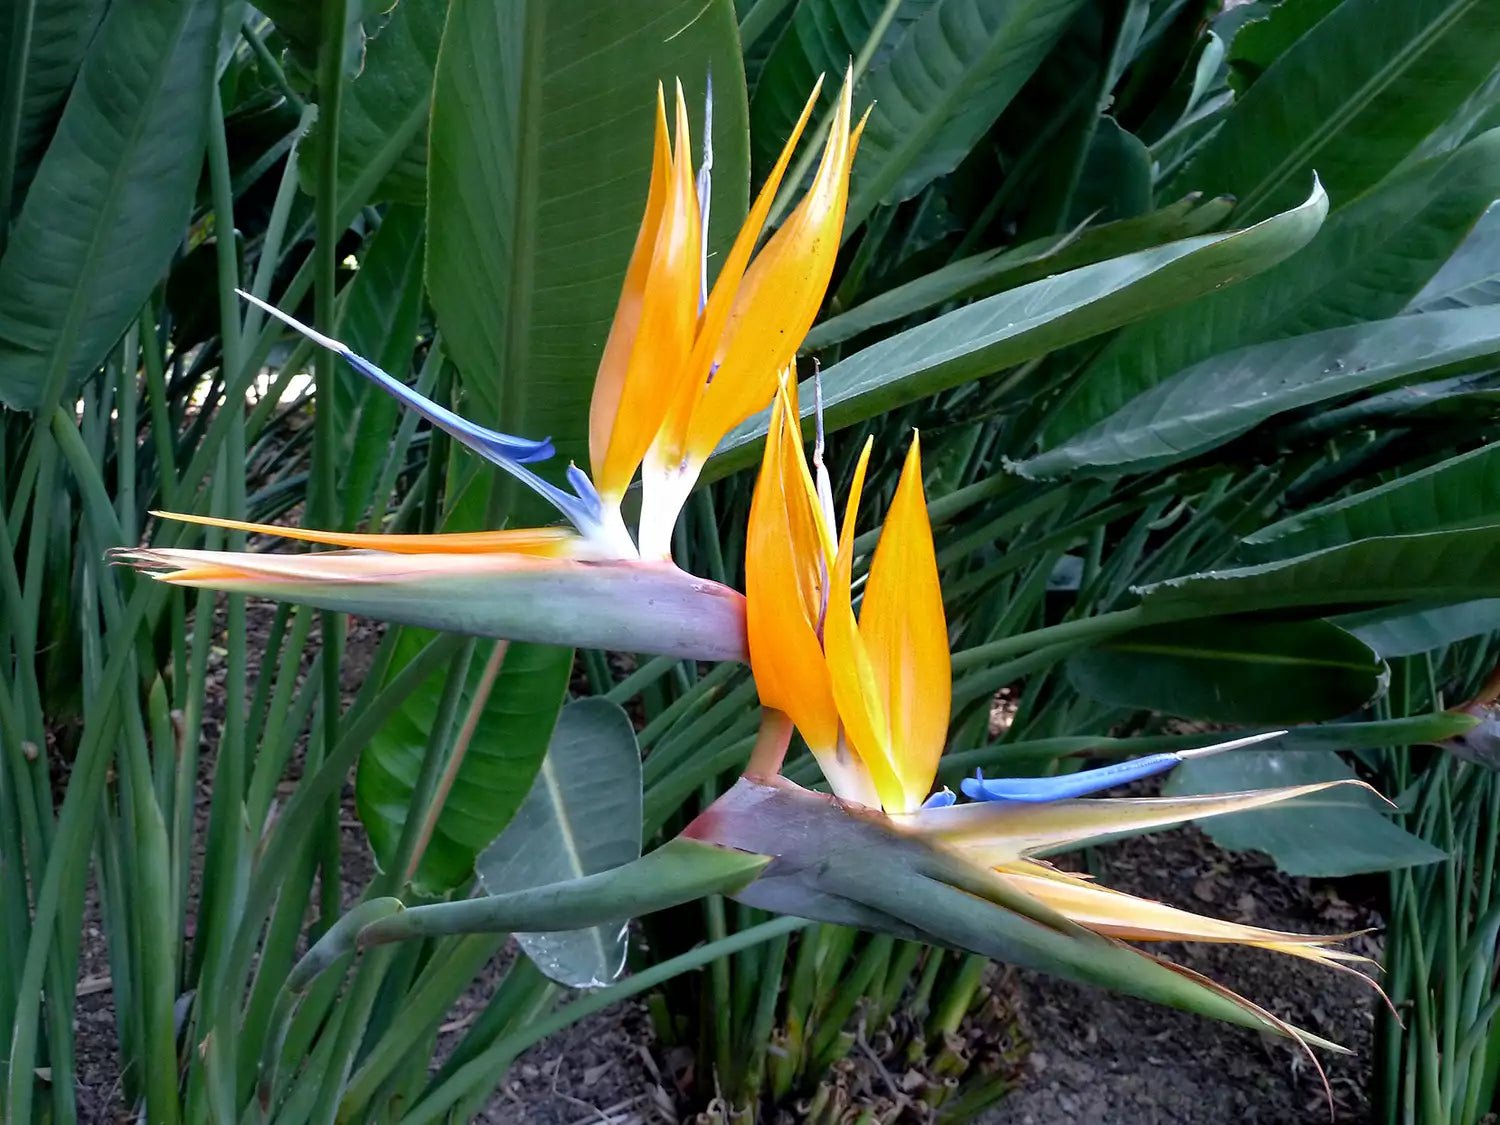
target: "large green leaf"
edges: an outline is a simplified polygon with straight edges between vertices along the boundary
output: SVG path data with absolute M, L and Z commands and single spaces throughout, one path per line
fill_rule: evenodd
M 0 165 L 0 177 L 11 175 L 10 185 L 0 183 L 0 199 L 9 200 L 9 207 L 0 207 L 0 218 L 7 221 L 22 202 L 106 6 L 104 0 L 0 0 L 0 27 L 7 30 L 7 41 L 0 51 L 0 70 L 7 78 L 7 88 L 0 96 L 0 129 L 14 119 L 15 145 L 10 168 Z M 20 17 L 29 6 L 32 21 L 29 38 L 18 34 Z M 9 89 L 9 78 L 23 73 L 25 86 L 17 92 Z M 13 106 L 4 99 L 14 91 L 20 98 Z
M 253 0 L 254 6 L 271 18 L 291 48 L 293 57 L 301 66 L 309 71 L 317 65 L 325 18 L 324 0 Z M 345 0 L 344 11 L 345 74 L 353 76 L 357 72 L 363 59 L 364 37 L 363 21 L 366 15 L 386 6 L 370 0 Z
M 866 50 L 872 36 L 879 30 L 884 54 L 901 39 L 911 24 L 932 6 L 937 0 L 898 0 L 883 28 L 882 16 L 891 5 L 890 0 L 802 0 L 763 64 L 750 107 L 752 157 L 758 179 L 772 166 L 798 117 L 815 82 L 821 75 L 826 81 L 820 100 L 824 109 L 832 106 L 845 68 Z
M 980 297 L 1110 258 L 1202 234 L 1218 226 L 1232 208 L 1232 201 L 1219 199 L 1201 203 L 1196 194 L 1146 215 L 1095 226 L 1076 228 L 1061 236 L 1048 236 L 1003 250 L 987 251 L 958 260 L 897 286 L 816 325 L 806 339 L 804 347 L 810 351 L 837 343 L 878 326 L 946 302 Z
M 641 857 L 643 812 L 641 760 L 629 717 L 617 705 L 598 698 L 571 702 L 561 711 L 544 761 L 525 800 L 505 830 L 482 853 L 477 867 L 485 892 L 495 896 L 594 875 L 621 867 Z M 516 934 L 518 942 L 542 972 L 555 981 L 578 989 L 609 984 L 623 971 L 628 935 L 622 919 L 580 930 Z
M 0 402 L 19 409 L 34 409 L 79 383 L 102 362 L 160 278 L 181 239 L 199 175 L 217 43 L 219 5 L 213 0 L 116 0 L 92 40 L 77 81 L 14 228 L 0 268 Z
M 376 38 L 367 47 L 363 68 L 343 91 L 340 116 L 339 179 L 346 195 L 351 185 L 368 184 L 360 199 L 370 202 L 393 200 L 415 204 L 426 203 L 427 124 L 439 46 L 449 0 L 401 0 Z M 315 124 L 301 144 L 299 170 L 305 184 L 314 184 L 323 143 L 324 130 Z M 384 178 L 369 182 L 377 172 Z
M 1049 417 L 1043 448 L 1050 447 L 1113 415 L 1123 404 L 1192 364 L 1237 347 L 1395 315 L 1444 263 L 1500 191 L 1500 131 L 1493 131 L 1446 156 L 1426 161 L 1394 177 L 1378 190 L 1332 215 L 1307 248 L 1259 276 L 1134 325 L 1114 338 L 1077 379 L 1065 402 Z
M 833 429 L 849 425 L 946 388 L 981 378 L 1267 269 L 1307 243 L 1326 215 L 1326 198 L 1317 186 L 1303 205 L 1246 230 L 1189 239 L 1077 269 L 976 302 L 866 348 L 823 372 L 822 381 L 827 422 Z M 710 476 L 722 475 L 753 461 L 755 446 L 766 430 L 764 413 L 740 426 L 727 437 L 708 466 Z M 810 415 L 814 398 L 809 387 L 803 400 Z
M 561 463 L 586 461 L 587 414 L 593 379 L 643 209 L 650 163 L 656 84 L 680 76 L 696 115 L 702 108 L 705 78 L 711 71 L 715 87 L 713 228 L 721 240 L 731 238 L 748 205 L 747 111 L 731 0 L 574 0 L 570 2 L 453 0 L 440 54 L 431 122 L 428 285 L 449 353 L 458 364 L 474 414 L 511 432 L 554 437 Z
M 467 748 L 413 881 L 436 893 L 453 888 L 472 876 L 477 855 L 499 834 L 520 807 L 537 774 L 562 702 L 572 665 L 571 650 L 514 643 L 497 655 L 495 643 L 480 644 L 470 665 L 455 733 L 480 694 L 483 698 Z M 378 861 L 384 866 L 394 850 L 410 810 L 412 793 L 437 715 L 447 672 L 440 672 L 424 683 L 362 750 L 356 777 L 356 805 Z M 400 638 L 393 668 L 403 668 L 431 636 L 409 628 Z M 498 676 L 486 676 L 487 667 L 497 658 L 501 661 Z
M 1345 396 L 1405 378 L 1500 353 L 1500 309 L 1480 308 L 1395 318 L 1246 347 L 1197 363 L 1125 404 L 1101 422 L 1057 446 L 1016 466 L 1025 477 L 1042 478 L 1071 473 L 1137 472 L 1161 467 L 1215 448 L 1280 413 Z
M 1231 109 L 1213 138 L 1168 184 L 1169 194 L 1196 190 L 1238 194 L 1245 219 L 1262 217 L 1290 204 L 1314 170 L 1322 178 L 1337 206 L 1343 206 L 1380 181 L 1452 114 L 1491 75 L 1500 41 L 1500 8 L 1490 0 L 1346 0 L 1279 57 Z
M 1323 610 L 1406 601 L 1448 602 L 1500 597 L 1500 523 L 1482 527 L 1365 539 L 1276 562 L 1197 573 L 1143 587 L 1143 615 L 1149 620 L 1168 620 L 1294 608 Z
M 858 224 L 878 203 L 907 200 L 936 178 L 953 170 L 996 120 L 1054 44 L 1079 6 L 1079 0 L 940 0 L 916 21 L 883 64 L 871 71 L 861 94 L 875 105 L 856 162 L 848 210 L 848 225 Z
M 1489 525 L 1500 519 L 1500 443 L 1459 455 L 1379 486 L 1287 518 L 1251 534 L 1244 540 L 1243 553 L 1249 560 L 1287 558 L 1361 539 Z
M 1385 813 L 1386 806 L 1371 792 L 1345 784 L 1282 806 L 1230 814 L 1202 821 L 1200 825 L 1219 845 L 1234 850 L 1253 850 L 1268 853 L 1284 872 L 1300 876 L 1337 877 L 1383 871 L 1439 861 L 1444 853 L 1393 823 Z M 1269 750 L 1244 750 L 1186 762 L 1173 771 L 1164 788 L 1167 795 L 1178 796 L 1352 779 L 1357 775 L 1332 751 L 1288 752 Z
M 1461 421 L 1467 434 L 1475 432 L 1474 427 L 1500 416 L 1500 379 L 1493 371 L 1479 371 L 1411 384 L 1402 383 L 1393 389 L 1308 415 L 1279 432 L 1287 440 L 1305 441 L 1309 438 L 1346 435 L 1357 428 L 1396 424 L 1429 423 L 1440 425 Z
M 1288 49 L 1343 0 L 1292 0 L 1272 5 L 1260 18 L 1251 18 L 1234 33 L 1226 59 L 1229 83 L 1240 96 Z
M 1413 299 L 1409 308 L 1415 312 L 1427 312 L 1450 308 L 1500 303 L 1500 204 L 1491 206 L 1475 225 L 1469 235 L 1439 271 Z
M 1274 622 L 1232 618 L 1174 623 L 1135 630 L 1071 657 L 1065 668 L 1078 691 L 1101 702 L 1216 722 L 1265 723 L 1299 723 L 1330 719 L 1357 710 L 1384 689 L 1385 666 L 1366 644 L 1326 621 Z
M 1488 598 L 1441 606 L 1417 605 L 1396 605 L 1339 617 L 1335 623 L 1363 641 L 1383 658 L 1388 659 L 1437 650 L 1462 640 L 1500 630 L 1500 599 Z

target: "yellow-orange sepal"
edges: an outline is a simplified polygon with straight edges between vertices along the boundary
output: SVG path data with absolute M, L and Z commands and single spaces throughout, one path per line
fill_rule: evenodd
M 676 86 L 675 145 L 667 163 L 665 109 L 660 89 L 651 187 L 646 211 L 598 375 L 590 420 L 591 455 L 596 489 L 607 505 L 617 505 L 661 426 L 670 405 L 672 381 L 685 369 L 697 330 L 702 238 L 685 101 L 680 83 Z
M 804 457 L 792 383 L 784 382 L 776 395 L 760 472 L 752 500 L 746 543 L 747 627 L 751 661 L 762 705 L 787 713 L 815 752 L 831 752 L 838 742 L 839 720 L 820 639 L 828 575 L 832 563 L 829 536 Z
M 946 738 L 951 696 L 951 675 L 947 633 L 935 556 L 922 486 L 919 444 L 914 438 L 873 559 L 857 628 L 850 600 L 854 521 L 863 462 L 850 495 L 850 510 L 845 519 L 827 625 L 827 651 L 838 703 L 853 747 L 871 771 L 885 811 L 904 814 L 918 808 L 929 793 Z
M 185 513 L 153 512 L 155 516 L 176 521 L 349 549 L 375 551 L 393 554 L 513 554 L 557 558 L 591 558 L 587 542 L 574 531 L 563 527 L 526 528 L 465 532 L 420 534 L 360 533 L 331 532 Z

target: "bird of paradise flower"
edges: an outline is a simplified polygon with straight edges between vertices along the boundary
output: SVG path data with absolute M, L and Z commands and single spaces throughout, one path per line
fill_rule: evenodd
M 1261 735 L 1049 778 L 966 779 L 961 787 L 972 803 L 932 788 L 947 736 L 951 692 L 948 635 L 922 481 L 919 443 L 914 437 L 869 568 L 857 619 L 851 595 L 855 527 L 871 445 L 867 442 L 855 470 L 841 526 L 836 522 L 830 486 L 818 456 L 816 480 L 803 455 L 794 384 L 786 382 L 775 401 L 747 533 L 747 618 L 752 669 L 764 710 L 762 731 L 745 776 L 686 829 L 690 838 L 777 857 L 738 897 L 750 904 L 979 951 L 1201 1011 L 1207 988 L 1213 1015 L 1309 1043 L 1332 1046 L 1228 990 L 1127 943 L 1194 941 L 1252 946 L 1347 970 L 1368 959 L 1336 947 L 1341 938 L 1291 933 L 1209 918 L 1104 887 L 1038 857 L 1101 839 L 1309 797 L 1338 782 L 1181 798 L 1082 798 L 1109 787 L 1164 772 L 1187 758 L 1227 751 L 1286 732 Z M 832 790 L 831 796 L 806 791 L 778 774 L 794 727 L 802 734 Z
M 800 203 L 756 251 L 777 192 L 820 93 L 820 78 L 709 289 L 705 219 L 710 193 L 707 135 L 702 169 L 694 173 L 686 107 L 680 82 L 675 89 L 675 127 L 669 130 L 665 96 L 658 86 L 654 145 L 646 207 L 596 377 L 589 419 L 590 475 L 570 464 L 566 490 L 539 476 L 530 466 L 553 455 L 551 441 L 522 438 L 484 428 L 429 400 L 344 345 L 246 292 L 240 295 L 322 346 L 430 422 L 549 501 L 570 525 L 424 535 L 347 533 L 266 525 L 201 515 L 157 513 L 167 518 L 343 548 L 309 555 L 147 548 L 119 550 L 113 556 L 170 583 L 257 594 L 406 623 L 502 637 L 715 659 L 744 658 L 741 598 L 727 587 L 685 574 L 672 564 L 670 547 L 677 518 L 710 453 L 730 429 L 766 405 L 822 304 L 840 241 L 851 166 L 864 123 L 852 121 L 852 84 L 847 77 L 835 106 L 821 160 Z M 622 499 L 639 474 L 641 515 L 633 539 L 621 514 Z

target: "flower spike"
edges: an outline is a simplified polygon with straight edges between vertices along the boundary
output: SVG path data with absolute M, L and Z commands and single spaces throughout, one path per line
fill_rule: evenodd
M 931 793 L 950 718 L 951 674 L 944 610 L 922 485 L 919 442 L 914 438 L 870 566 L 857 621 L 852 596 L 855 524 L 869 456 L 868 442 L 854 472 L 842 524 L 835 532 L 831 488 L 822 467 L 820 417 L 816 482 L 804 458 L 793 385 L 785 375 L 775 401 L 746 536 L 747 616 L 751 665 L 766 713 L 749 772 L 685 830 L 691 838 L 777 857 L 762 876 L 734 896 L 750 905 L 960 948 L 1116 989 L 1292 1038 L 1304 1046 L 1337 1047 L 1288 1024 L 1245 998 L 1124 942 L 1196 940 L 1262 948 L 1357 973 L 1358 957 L 1335 947 L 1341 937 L 1287 933 L 1208 918 L 1112 890 L 1049 866 L 1039 855 L 1107 838 L 1302 799 L 1309 800 L 1344 781 L 1180 798 L 1082 798 L 1109 787 L 1163 772 L 1186 759 L 1229 751 L 1283 735 L 1280 730 L 1050 778 L 966 778 L 961 789 L 976 802 L 962 805 L 948 789 Z M 835 797 L 812 793 L 776 775 L 788 743 L 787 718 L 794 722 L 818 760 Z

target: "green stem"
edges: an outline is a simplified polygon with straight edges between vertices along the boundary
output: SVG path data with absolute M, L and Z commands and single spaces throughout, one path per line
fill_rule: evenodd
M 339 169 L 341 113 L 349 0 L 323 0 L 318 67 L 318 110 L 322 133 L 315 197 L 316 216 L 314 310 L 315 326 L 326 335 L 337 337 L 337 246 L 342 229 L 339 211 Z M 315 356 L 314 381 L 317 403 L 314 419 L 313 474 L 308 510 L 315 527 L 334 529 L 340 513 L 336 495 L 339 443 L 334 386 L 340 360 L 330 350 L 320 347 Z M 322 651 L 323 747 L 332 748 L 339 742 L 342 656 L 345 619 L 343 614 L 327 611 L 320 614 Z M 339 795 L 332 794 L 321 816 L 321 913 L 326 924 L 339 910 Z
M 1115 635 L 1141 625 L 1145 619 L 1144 607 L 1138 606 L 1064 622 L 1008 637 L 956 653 L 953 658 L 953 669 L 955 674 L 1052 645 L 1081 642 Z

